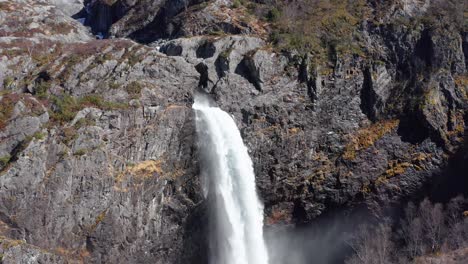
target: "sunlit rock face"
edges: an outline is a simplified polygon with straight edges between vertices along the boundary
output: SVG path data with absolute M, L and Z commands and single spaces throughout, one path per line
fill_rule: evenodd
M 402 0 L 403 8 L 404 12 L 411 16 L 417 15 L 426 12 L 430 4 L 430 0 Z
M 72 16 L 80 12 L 84 7 L 84 0 L 49 0 L 48 2 L 60 9 L 65 15 Z
M 369 1 L 370 15 L 379 14 L 378 23 L 370 20 L 356 22 L 356 45 L 364 50 L 341 53 L 329 46 L 324 57 L 312 53 L 305 55 L 289 48 L 277 49 L 269 37 L 271 23 L 257 16 L 245 6 L 236 7 L 216 1 L 84 1 L 82 7 L 70 1 L 49 1 L 16 0 L 0 2 L 0 219 L 1 253 L 5 263 L 19 263 L 34 260 L 50 263 L 76 262 L 91 263 L 209 263 L 210 241 L 209 204 L 203 193 L 201 157 L 197 144 L 195 115 L 192 108 L 195 89 L 209 93 L 217 106 L 231 116 L 239 130 L 252 162 L 259 199 L 264 205 L 264 225 L 267 238 L 284 234 L 283 239 L 266 240 L 269 249 L 284 248 L 304 252 L 301 247 L 317 249 L 306 251 L 329 264 L 329 256 L 339 256 L 341 251 L 326 251 L 334 243 L 322 233 L 296 228 L 312 225 L 337 214 L 363 208 L 363 215 L 381 215 L 404 200 L 436 193 L 443 197 L 466 191 L 466 130 L 468 33 L 456 29 L 410 23 L 424 20 L 414 8 L 424 8 L 425 2 Z M 294 235 L 297 230 L 321 239 L 304 243 Z M 282 251 L 276 250 L 273 258 L 287 264 Z M 73 18 L 86 18 L 93 12 L 93 20 L 78 21 Z M 298 264 L 309 257 L 297 254 Z M 341 233 L 333 232 L 333 238 L 341 238 Z M 104 40 L 95 39 L 100 31 Z

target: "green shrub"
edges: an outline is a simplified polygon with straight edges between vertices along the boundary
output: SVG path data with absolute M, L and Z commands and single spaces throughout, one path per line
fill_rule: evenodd
M 41 132 L 38 132 L 34 133 L 33 137 L 38 140 L 41 140 L 45 138 L 45 134 Z
M 126 90 L 129 95 L 132 99 L 135 99 L 139 97 L 141 93 L 142 87 L 141 83 L 134 81 L 126 86 Z
M 84 108 L 85 107 L 95 107 L 104 110 L 109 110 L 124 109 L 128 107 L 128 105 L 126 104 L 107 101 L 104 100 L 101 96 L 97 95 L 89 95 L 79 99 L 78 104 L 78 111 Z
M 103 64 L 107 61 L 112 59 L 112 58 L 111 54 L 107 53 L 103 53 L 105 54 L 102 54 L 96 58 L 95 63 L 99 64 Z
M 135 50 L 133 50 L 129 56 L 128 57 L 128 64 L 132 67 L 139 63 L 144 59 L 142 55 L 135 54 L 139 51 Z
M 120 86 L 118 83 L 114 82 L 109 82 L 108 85 L 110 89 L 118 89 Z
M 78 138 L 78 134 L 76 128 L 72 127 L 66 127 L 62 129 L 62 142 L 66 145 L 68 145 L 76 139 Z
M 82 156 L 86 154 L 87 150 L 85 149 L 80 149 L 76 151 L 73 153 L 73 155 L 78 156 Z
M 76 122 L 74 126 L 76 130 L 77 129 L 78 129 L 82 127 L 93 126 L 96 124 L 94 120 L 89 119 L 85 118 L 82 118 L 80 119 Z
M 10 89 L 10 88 L 14 82 L 15 81 L 13 77 L 7 76 L 3 81 L 3 88 L 6 89 Z
M 272 31 L 270 34 L 270 41 L 278 48 L 282 50 L 295 50 L 302 54 L 307 53 L 312 53 L 311 59 L 317 62 L 324 63 L 329 58 L 337 57 L 334 55 L 361 53 L 360 48 L 358 34 L 358 25 L 360 21 L 366 18 L 368 9 L 364 0 L 353 1 L 352 3 L 346 0 L 336 0 L 332 1 L 324 0 L 317 0 L 307 4 L 279 3 L 269 11 L 266 17 L 272 24 Z M 336 54 L 330 54 L 331 51 Z
M 5 155 L 7 156 L 0 157 L 0 168 L 2 168 L 6 166 L 10 162 L 11 158 L 11 156 L 9 155 Z
M 271 22 L 275 22 L 279 19 L 281 14 L 279 10 L 275 7 L 274 7 L 270 10 L 269 11 L 266 16 L 267 20 Z
M 239 8 L 241 6 L 241 2 L 238 0 L 234 0 L 231 7 L 234 8 Z
M 128 106 L 127 104 L 111 102 L 105 101 L 101 96 L 97 95 L 88 95 L 78 99 L 76 99 L 69 95 L 65 94 L 61 96 L 52 96 L 53 110 L 50 115 L 51 115 L 52 119 L 60 123 L 70 122 L 76 116 L 77 112 L 86 107 L 95 107 L 104 110 L 126 109 Z
M 78 64 L 81 60 L 80 56 L 75 54 L 73 54 L 69 56 L 66 62 L 69 65 L 73 65 Z
M 36 84 L 34 92 L 36 96 L 40 99 L 44 99 L 47 98 L 47 93 L 51 86 L 51 82 L 41 80 Z
M 5 94 L 0 102 L 0 129 L 2 129 L 6 127 L 8 122 L 11 117 L 16 101 L 13 97 L 14 97 L 14 94 Z
M 51 113 L 51 118 L 56 121 L 63 123 L 71 121 L 75 116 L 77 111 L 77 104 L 76 99 L 69 95 L 64 94 L 66 95 L 52 97 L 52 101 L 54 110 Z

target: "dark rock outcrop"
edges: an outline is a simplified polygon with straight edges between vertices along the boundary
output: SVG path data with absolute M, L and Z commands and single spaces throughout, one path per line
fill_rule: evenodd
M 246 7 L 231 8 L 228 1 L 88 1 L 94 16 L 89 22 L 93 32 L 107 32 L 110 40 L 94 40 L 83 25 L 64 15 L 64 11 L 45 0 L 35 3 L 16 0 L 0 6 L 0 47 L 0 244 L 4 263 L 24 263 L 35 260 L 50 263 L 206 263 L 207 207 L 200 186 L 193 113 L 191 109 L 193 92 L 200 87 L 210 94 L 219 106 L 233 115 L 253 158 L 259 192 L 265 204 L 267 227 L 307 224 L 336 208 L 365 207 L 374 214 L 429 189 L 449 174 L 461 175 L 444 184 L 459 182 L 465 168 L 452 165 L 466 160 L 467 84 L 467 33 L 417 24 L 410 26 L 396 22 L 402 17 L 412 17 L 424 12 L 415 1 L 405 1 L 401 8 L 394 4 L 379 25 L 364 22 L 358 29 L 365 38 L 366 56 L 358 53 L 335 53 L 325 62 L 314 61 L 314 55 L 275 51 L 262 39 L 264 27 L 258 23 L 241 23 Z M 254 33 L 258 36 L 235 35 L 199 36 L 218 30 L 232 34 Z M 129 37 L 141 42 L 159 41 L 148 46 L 118 37 Z M 26 27 L 19 27 L 4 21 L 18 21 Z M 182 36 L 194 37 L 161 40 Z

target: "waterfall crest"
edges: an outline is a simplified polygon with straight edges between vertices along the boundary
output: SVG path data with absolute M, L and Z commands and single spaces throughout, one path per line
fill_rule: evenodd
M 268 255 L 263 236 L 263 206 L 256 193 L 255 177 L 252 163 L 235 122 L 229 114 L 214 106 L 205 95 L 197 94 L 193 106 L 196 116 L 196 125 L 202 165 L 202 179 L 204 180 L 205 194 L 209 200 L 212 213 L 210 228 L 212 232 L 210 242 L 210 264 L 268 264 Z

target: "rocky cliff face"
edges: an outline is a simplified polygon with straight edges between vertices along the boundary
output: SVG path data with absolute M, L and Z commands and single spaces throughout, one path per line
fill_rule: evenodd
M 0 2 L 0 190 L 0 251 L 4 263 L 206 263 L 206 210 L 199 184 L 197 151 L 191 106 L 193 93 L 197 88 L 209 92 L 222 108 L 233 114 L 254 160 L 258 188 L 266 206 L 266 224 L 272 227 L 312 222 L 317 217 L 337 208 L 365 205 L 377 214 L 384 208 L 408 198 L 435 184 L 464 183 L 464 169 L 452 164 L 466 159 L 468 33 L 451 28 L 431 28 L 421 24 L 397 23 L 398 19 L 417 17 L 422 9 L 414 7 L 420 1 L 403 1 L 379 24 L 362 22 L 358 30 L 364 38 L 366 53 L 337 54 L 318 64 L 308 55 L 273 49 L 264 36 L 269 26 L 242 7 L 236 9 L 230 1 L 85 1 L 81 7 L 58 1 L 38 1 L 17 0 Z M 93 34 L 100 33 L 112 39 L 95 40 Z M 86 18 L 83 25 L 71 17 Z

